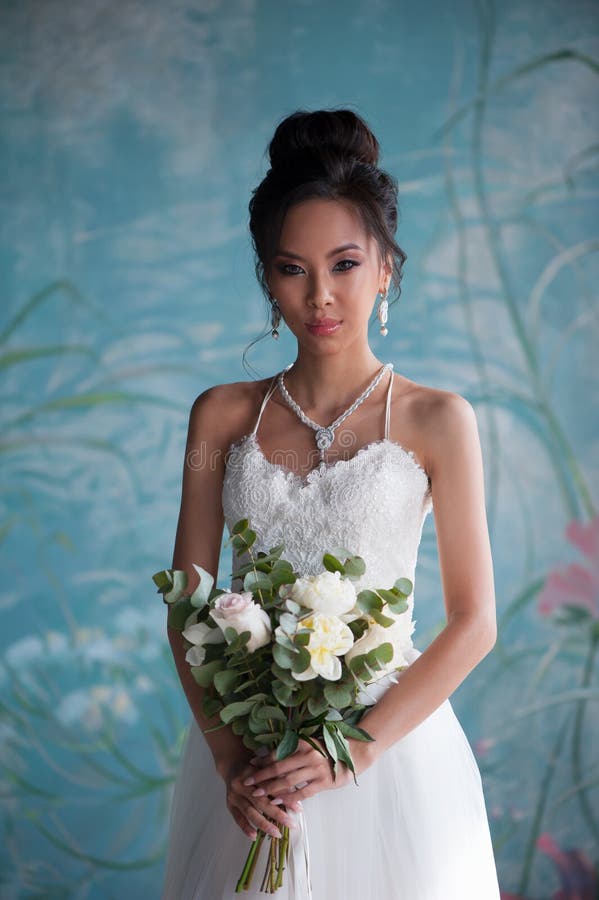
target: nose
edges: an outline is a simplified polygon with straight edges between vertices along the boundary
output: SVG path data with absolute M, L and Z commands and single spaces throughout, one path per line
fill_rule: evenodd
M 311 306 L 319 308 L 323 305 L 331 302 L 332 297 L 329 283 L 327 277 L 316 274 L 308 281 L 307 299 Z

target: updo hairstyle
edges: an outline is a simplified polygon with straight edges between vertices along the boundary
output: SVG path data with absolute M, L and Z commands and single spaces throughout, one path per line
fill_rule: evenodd
M 278 126 L 268 148 L 270 167 L 261 183 L 253 192 L 249 205 L 250 218 L 249 225 L 255 257 L 256 276 L 266 298 L 272 307 L 273 300 L 267 286 L 267 276 L 278 247 L 285 214 L 294 205 L 312 198 L 350 201 L 360 216 L 367 233 L 376 240 L 382 259 L 392 259 L 392 283 L 398 301 L 401 289 L 402 268 L 407 256 L 394 239 L 398 221 L 397 199 L 398 189 L 394 177 L 378 167 L 379 153 L 378 141 L 364 120 L 350 109 L 297 111 L 285 118 Z

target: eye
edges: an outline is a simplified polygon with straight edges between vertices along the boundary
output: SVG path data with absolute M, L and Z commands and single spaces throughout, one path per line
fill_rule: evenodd
M 287 271 L 290 269 L 299 270 L 301 273 L 301 267 L 295 264 L 284 264 L 278 267 L 282 274 L 290 275 L 294 275 L 299 273 L 296 271 Z
M 344 259 L 339 262 L 335 267 L 336 269 L 339 265 L 344 267 L 340 270 L 344 272 L 348 271 L 352 268 L 361 265 L 358 261 L 350 259 Z M 349 264 L 346 268 L 345 264 Z

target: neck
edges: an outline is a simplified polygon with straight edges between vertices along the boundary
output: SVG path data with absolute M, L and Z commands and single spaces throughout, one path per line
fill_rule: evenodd
M 351 404 L 366 388 L 381 369 L 383 363 L 367 348 L 363 354 L 349 358 L 347 354 L 313 355 L 308 356 L 300 353 L 290 369 L 284 376 L 285 385 L 293 398 L 306 413 L 311 412 L 317 421 L 328 419 Z

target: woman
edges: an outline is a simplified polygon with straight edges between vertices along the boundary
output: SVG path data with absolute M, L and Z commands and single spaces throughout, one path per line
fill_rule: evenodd
M 386 676 L 370 689 L 370 706 L 360 723 L 376 740 L 366 743 L 349 739 L 359 785 L 344 766 L 334 781 L 330 763 L 304 740 L 287 760 L 255 759 L 228 727 L 201 735 L 220 720 L 207 720 L 200 709 L 202 691 L 192 679 L 179 632 L 168 632 L 178 671 L 194 715 L 174 796 L 164 898 L 172 900 L 231 898 L 256 829 L 277 835 L 276 824 L 292 826 L 292 849 L 279 900 L 498 900 L 499 892 L 479 769 L 448 697 L 495 644 L 496 622 L 492 561 L 486 519 L 480 446 L 474 409 L 461 395 L 417 384 L 380 361 L 369 346 L 367 328 L 375 303 L 384 335 L 388 291 L 392 283 L 398 293 L 405 254 L 393 239 L 397 224 L 397 185 L 378 165 L 378 142 L 364 121 L 348 109 L 295 113 L 280 123 L 270 145 L 271 168 L 252 196 L 250 224 L 259 279 L 272 309 L 273 336 L 283 321 L 297 339 L 297 359 L 272 379 L 216 385 L 198 396 L 191 410 L 173 567 L 186 570 L 195 587 L 193 562 L 216 574 L 224 528 L 248 514 L 265 550 L 284 541 L 285 555 L 303 575 L 321 572 L 323 550 L 343 546 L 364 557 L 372 585 L 390 587 L 400 575 L 412 579 L 424 520 L 433 503 L 447 625 L 422 653 L 412 645 L 414 591 L 405 617 L 404 652 L 410 664 L 397 676 Z M 245 896 L 259 897 L 262 864 Z

